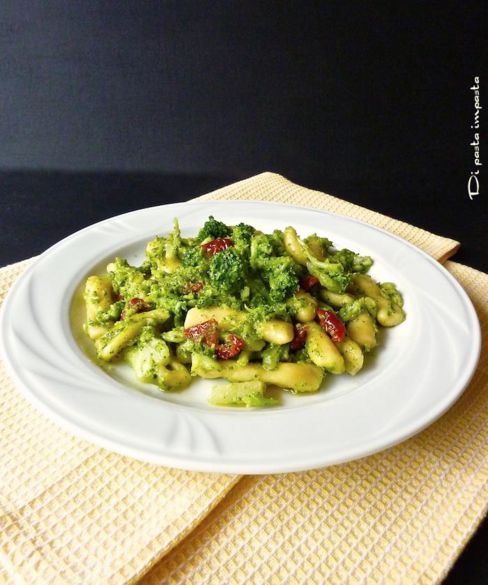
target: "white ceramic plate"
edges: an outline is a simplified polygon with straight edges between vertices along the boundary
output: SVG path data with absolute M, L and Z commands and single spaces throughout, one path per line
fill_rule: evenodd
M 218 472 L 265 473 L 304 470 L 352 460 L 392 446 L 423 429 L 441 415 L 461 394 L 476 368 L 480 346 L 479 322 L 467 295 L 446 270 L 421 251 L 401 239 L 352 219 L 303 208 L 256 202 L 196 202 L 143 209 L 98 223 L 65 239 L 44 253 L 12 288 L 2 310 L 1 330 L 5 358 L 22 391 L 30 401 L 68 430 L 99 445 L 142 460 L 183 468 Z M 77 320 L 69 321 L 76 290 L 89 274 L 101 271 L 116 254 L 136 263 L 141 261 L 146 241 L 171 229 L 173 218 L 178 216 L 184 237 L 194 235 L 210 213 L 229 224 L 245 221 L 266 232 L 292 224 L 302 236 L 315 232 L 330 238 L 337 247 L 346 247 L 376 259 L 370 274 L 379 281 L 394 281 L 405 296 L 406 323 L 384 332 L 381 345 L 356 377 L 328 375 L 320 392 L 306 397 L 284 394 L 283 406 L 258 410 L 215 408 L 206 403 L 212 381 L 196 380 L 189 389 L 179 393 L 163 393 L 150 386 L 136 383 L 131 372 L 121 365 L 105 372 L 89 360 L 76 341 Z

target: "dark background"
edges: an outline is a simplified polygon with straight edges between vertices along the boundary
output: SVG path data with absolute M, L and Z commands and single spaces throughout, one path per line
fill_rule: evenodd
M 301 184 L 332 193 L 463 242 L 458 260 L 488 271 L 488 254 L 485 235 L 488 217 L 483 166 L 481 176 L 481 194 L 470 201 L 466 183 L 474 167 L 472 142 L 474 108 L 471 84 L 485 67 L 486 2 L 322 2 L 172 1 L 85 2 L 4 0 L 0 5 L 0 195 L 1 199 L 0 264 L 34 255 L 79 227 L 127 210 L 188 198 L 265 170 L 274 170 Z
M 0 265 L 32 256 L 79 228 L 118 213 L 152 205 L 184 200 L 265 170 L 276 171 L 301 184 L 333 194 L 463 242 L 455 259 L 488 272 L 486 174 L 481 166 L 480 194 L 471 201 L 466 188 L 473 164 L 473 79 L 486 71 L 486 2 L 370 2 L 130 1 L 120 2 L 47 0 L 43 2 L 3 0 L 0 9 Z M 488 583 L 488 570 L 482 540 L 488 532 L 484 526 L 447 579 L 449 583 Z M 486 85 L 481 86 L 481 105 L 488 108 Z M 484 141 L 481 145 L 481 161 L 488 165 Z M 487 123 L 485 110 L 481 110 L 481 132 Z

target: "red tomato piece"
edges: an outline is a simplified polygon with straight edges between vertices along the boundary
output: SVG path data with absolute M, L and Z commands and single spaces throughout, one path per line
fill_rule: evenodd
M 184 330 L 184 335 L 188 338 L 196 342 L 201 342 L 210 347 L 216 347 L 218 340 L 218 323 L 214 318 L 209 320 L 185 329 Z
M 196 293 L 200 291 L 204 286 L 204 282 L 199 282 L 195 283 L 187 283 L 183 288 L 183 294 L 187 294 L 191 292 Z
M 144 300 L 140 298 L 134 297 L 128 301 L 129 308 L 134 309 L 136 313 L 146 312 L 152 309 L 146 304 Z M 123 310 L 120 315 L 121 320 L 125 319 L 126 314 Z
M 201 246 L 208 256 L 212 256 L 219 252 L 220 252 L 230 247 L 234 246 L 233 240 L 228 238 L 220 238 L 211 241 L 207 243 L 201 245 Z
M 236 357 L 241 352 L 245 345 L 245 342 L 239 337 L 231 333 L 227 335 L 227 339 L 225 344 L 220 344 L 216 346 L 216 355 L 219 359 L 226 360 Z
M 341 342 L 344 340 L 346 333 L 346 328 L 344 323 L 338 318 L 336 314 L 331 311 L 326 310 L 322 309 L 317 309 L 316 314 L 318 318 L 320 326 L 327 332 L 334 342 Z
M 290 349 L 293 351 L 297 351 L 302 348 L 305 344 L 307 336 L 307 332 L 305 327 L 296 325 L 295 328 L 295 334 L 293 339 L 290 344 Z
M 134 306 L 138 305 L 139 306 L 145 306 L 145 304 L 144 300 L 140 298 L 135 297 L 129 300 L 129 305 L 133 307 Z
M 318 285 L 320 281 L 317 277 L 310 275 L 306 275 L 300 279 L 300 284 L 301 288 L 307 291 L 311 290 L 313 287 Z

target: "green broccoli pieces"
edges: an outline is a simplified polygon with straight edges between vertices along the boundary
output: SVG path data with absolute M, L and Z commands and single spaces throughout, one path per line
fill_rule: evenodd
M 120 295 L 127 299 L 144 296 L 149 293 L 150 283 L 146 280 L 144 272 L 138 268 L 129 265 L 125 259 L 117 257 L 114 261 L 107 266 L 107 270 L 111 279 L 113 288 L 115 293 Z
M 299 286 L 299 280 L 298 276 L 300 269 L 294 260 L 288 256 L 276 256 L 276 238 L 263 234 L 255 234 L 251 240 L 250 263 L 251 268 L 256 271 L 261 279 L 264 286 L 260 286 L 256 283 L 254 288 L 256 293 L 261 297 L 267 296 L 271 302 L 280 302 L 284 300 L 295 293 Z
M 376 318 L 377 308 L 376 302 L 370 297 L 361 297 L 343 306 L 339 311 L 339 315 L 343 321 L 347 322 L 352 320 L 358 316 L 361 313 L 367 311 L 374 319 Z
M 271 242 L 269 236 L 262 234 L 257 234 L 252 237 L 250 248 L 250 265 L 252 269 L 256 270 L 264 267 L 268 259 L 275 253 Z
M 269 235 L 270 242 L 273 248 L 275 255 L 280 256 L 287 255 L 287 254 L 283 239 L 283 231 L 276 229 Z
M 270 298 L 273 302 L 280 302 L 291 296 L 298 290 L 299 286 L 298 270 L 297 265 L 291 257 L 272 257 L 265 262 L 261 270 L 263 277 L 269 284 Z
M 232 228 L 231 237 L 234 243 L 234 246 L 240 254 L 248 254 L 249 246 L 252 238 L 256 231 L 254 227 L 243 223 L 240 223 Z
M 236 293 L 246 285 L 247 266 L 245 261 L 232 246 L 212 256 L 209 263 L 209 276 L 210 282 L 214 288 L 229 293 Z
M 209 218 L 199 232 L 196 238 L 198 242 L 202 242 L 207 239 L 212 240 L 220 238 L 225 238 L 231 236 L 231 228 L 222 222 L 217 220 L 215 220 L 213 216 L 209 216 Z
M 309 236 L 302 242 L 307 261 L 306 266 L 310 274 L 318 278 L 322 286 L 331 292 L 340 293 L 344 292 L 348 285 L 350 280 L 349 273 L 366 273 L 373 264 L 373 260 L 369 257 L 365 256 L 361 256 L 345 248 L 340 250 L 334 250 L 332 242 L 326 238 L 322 238 L 314 234 Z
M 275 369 L 278 365 L 280 361 L 289 361 L 289 344 L 279 345 L 273 344 L 269 344 L 262 352 L 262 364 L 265 370 L 271 370 Z
M 310 274 L 319 279 L 321 285 L 328 290 L 338 293 L 344 292 L 348 285 L 350 280 L 349 276 L 345 272 L 343 266 L 340 262 L 334 262 L 327 258 L 321 261 L 309 254 L 309 260 L 307 263 L 307 268 Z
M 96 323 L 101 324 L 119 320 L 119 319 L 124 307 L 125 303 L 122 299 L 122 301 L 117 301 L 111 304 L 109 308 L 105 311 L 99 311 L 96 316 Z
M 356 254 L 353 262 L 352 271 L 356 273 L 360 273 L 364 274 L 368 272 L 374 262 L 372 258 L 368 256 L 361 256 Z
M 366 256 L 361 256 L 347 249 L 343 249 L 334 252 L 328 256 L 331 262 L 340 262 L 346 272 L 365 273 L 369 271 L 373 263 L 372 257 Z
M 183 267 L 200 267 L 205 266 L 207 257 L 200 245 L 189 247 L 182 255 L 182 263 Z
M 403 298 L 401 294 L 398 290 L 395 284 L 390 282 L 386 282 L 379 285 L 382 292 L 390 301 L 392 305 L 402 308 L 404 304 Z

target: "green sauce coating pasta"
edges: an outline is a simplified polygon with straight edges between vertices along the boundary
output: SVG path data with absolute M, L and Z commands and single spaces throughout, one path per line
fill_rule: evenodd
M 302 239 L 292 226 L 269 233 L 264 233 L 247 224 L 229 225 L 211 216 L 193 237 L 182 237 L 177 219 L 170 234 L 156 237 L 147 244 L 145 258 L 141 266 L 131 266 L 124 258 L 115 258 L 107 267 L 107 274 L 87 277 L 84 294 L 86 313 L 85 332 L 95 345 L 98 358 L 103 362 L 125 361 L 132 367 L 135 377 L 164 391 L 181 391 L 196 377 L 227 380 L 224 385 L 213 387 L 210 404 L 225 406 L 268 407 L 280 402 L 267 394 L 272 387 L 300 394 L 318 392 L 326 374 L 357 375 L 364 365 L 367 353 L 376 347 L 379 328 L 397 326 L 406 319 L 402 296 L 393 282 L 378 283 L 368 273 L 374 260 L 347 249 L 336 249 L 328 238 L 313 233 Z

